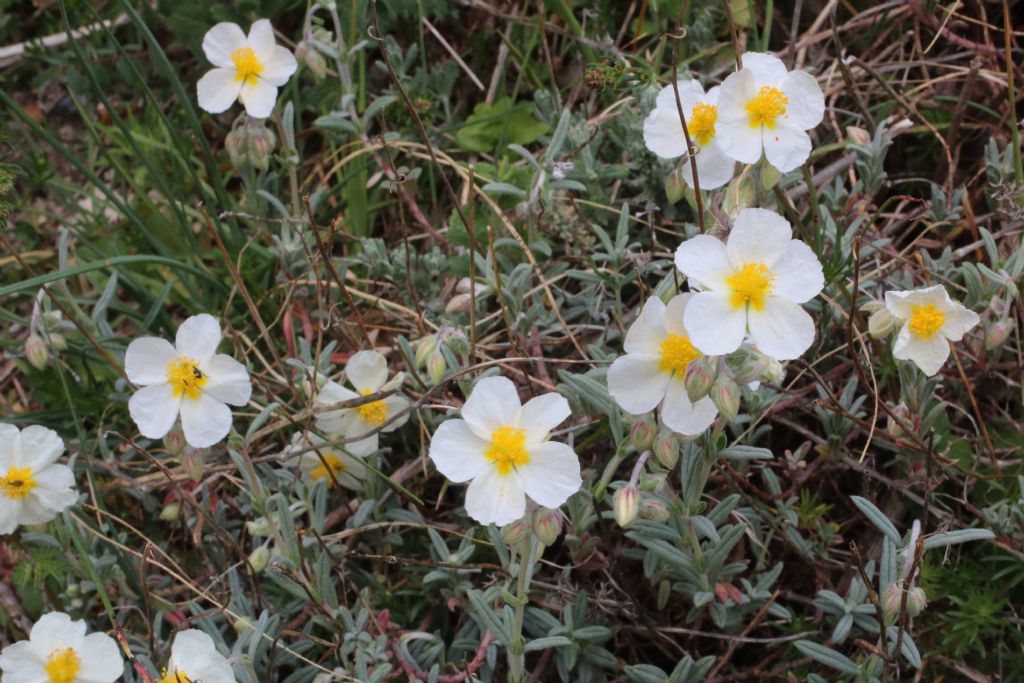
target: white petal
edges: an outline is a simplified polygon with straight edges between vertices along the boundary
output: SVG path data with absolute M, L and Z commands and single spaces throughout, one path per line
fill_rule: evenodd
M 664 317 L 666 306 L 657 296 L 651 296 L 645 302 L 640 314 L 627 331 L 623 349 L 628 353 L 656 355 L 660 352 L 660 346 L 665 337 Z
M 681 243 L 675 253 L 675 265 L 687 278 L 691 285 L 706 289 L 726 289 L 726 278 L 733 272 L 733 266 L 729 260 L 726 247 L 720 240 L 709 235 L 698 235 Z
M 690 334 L 691 343 L 705 355 L 723 355 L 735 351 L 741 344 L 746 332 L 747 314 L 743 307 L 733 307 L 730 302 L 730 295 L 726 293 L 701 292 L 694 295 L 687 306 L 683 322 Z
M 780 171 L 785 173 L 797 168 L 808 159 L 812 146 L 810 138 L 805 131 L 792 127 L 787 123 L 780 122 L 773 128 L 763 127 L 762 137 L 765 154 L 769 162 Z
M 815 331 L 814 323 L 809 314 L 798 305 L 790 301 L 774 296 L 768 296 L 762 309 L 758 311 L 751 307 L 748 314 L 750 331 L 756 346 L 762 352 L 778 360 L 788 360 L 797 358 L 805 352 L 813 342 Z
M 690 436 L 702 434 L 713 422 L 717 413 L 717 409 L 709 397 L 703 397 L 694 404 L 690 402 L 683 379 L 675 376 L 669 385 L 661 411 L 662 422 L 671 430 L 678 433 Z
M 718 188 L 728 183 L 734 177 L 735 161 L 723 152 L 717 137 L 702 147 L 696 157 L 699 183 L 701 190 L 708 191 Z M 692 165 L 687 161 L 681 167 L 682 175 L 686 183 L 693 189 Z
M 668 109 L 656 108 L 650 112 L 643 124 L 643 137 L 647 149 L 661 158 L 670 159 L 678 157 L 686 152 L 685 136 L 677 113 Z
M 190 629 L 178 633 L 174 640 L 167 673 L 181 672 L 190 680 L 205 683 L 235 683 L 235 678 L 230 665 L 225 657 L 218 652 L 212 638 L 205 633 L 196 629 Z
M 717 125 L 726 124 L 750 128 L 749 121 L 749 115 L 746 110 L 746 104 L 758 93 L 753 72 L 748 69 L 743 69 L 728 76 L 722 84 L 718 92 L 716 131 L 725 143 L 725 136 Z M 758 139 L 757 144 L 758 149 L 757 156 L 760 157 L 760 144 Z M 732 155 L 732 151 L 727 148 L 726 152 Z
M 968 331 L 980 322 L 979 316 L 974 312 L 964 307 L 955 301 L 953 307 L 945 313 L 945 320 L 938 333 L 951 341 L 959 341 L 964 335 Z
M 60 512 L 77 502 L 78 494 L 74 487 L 74 475 L 70 468 L 61 464 L 57 464 L 33 473 L 36 486 L 30 493 L 26 500 L 20 516 L 20 524 L 42 524 L 50 521 Z
M 803 71 L 791 71 L 782 82 L 781 88 L 788 100 L 784 121 L 789 125 L 797 129 L 807 130 L 815 127 L 822 121 L 825 105 L 822 91 L 816 79 L 808 73 Z
M 632 415 L 641 415 L 654 409 L 663 399 L 671 374 L 659 369 L 659 359 L 655 356 L 644 356 L 637 354 L 628 354 L 615 360 L 607 371 L 607 380 L 609 392 L 621 408 Z
M 518 412 L 515 424 L 526 431 L 526 445 L 535 444 L 545 440 L 553 429 L 563 422 L 572 414 L 568 401 L 558 393 L 551 392 L 533 398 L 526 402 Z
M 297 62 L 292 52 L 283 46 L 274 46 L 270 56 L 263 64 L 263 71 L 259 74 L 259 78 L 274 86 L 283 86 L 297 69 Z
M 259 19 L 252 24 L 247 38 L 247 43 L 253 50 L 258 59 L 263 62 L 271 56 L 276 45 L 273 28 L 268 19 Z
M 167 366 L 177 355 L 174 346 L 164 339 L 155 337 L 142 337 L 131 342 L 126 350 L 125 359 L 125 371 L 129 380 L 138 385 L 146 385 L 163 383 L 168 381 Z
M 232 68 L 216 68 L 207 72 L 197 83 L 197 100 L 199 105 L 203 110 L 213 114 L 218 114 L 228 110 L 239 97 L 242 85 L 237 79 L 237 72 Z
M 5 496 L 0 496 L 0 535 L 4 535 L 12 533 L 20 524 L 20 516 L 23 505 L 21 501 L 12 499 Z M 0 664 L 3 660 L 2 655 L 0 657 Z
M 761 127 L 752 128 L 746 118 L 736 122 L 723 122 L 716 125 L 716 140 L 726 156 L 745 164 L 756 164 L 762 156 L 762 134 Z
M 476 382 L 461 411 L 462 416 L 471 430 L 479 437 L 489 443 L 493 432 L 499 427 L 513 425 L 521 405 L 515 385 L 506 377 L 486 377 Z
M 254 81 L 250 81 L 241 86 L 240 97 L 249 116 L 256 118 L 266 118 L 270 116 L 276 102 L 278 88 L 265 81 L 258 79 Z
M 361 395 L 365 391 L 376 392 L 386 383 L 388 371 L 387 362 L 383 355 L 374 351 L 359 351 L 351 356 L 346 366 L 345 371 L 347 379 Z
M 3 681 L 15 683 L 48 683 L 48 677 L 44 671 L 45 657 L 36 652 L 31 642 L 27 640 L 22 640 L 7 646 L 0 653 L 0 669 L 3 673 Z M 10 533 L 4 530 L 4 502 L 14 502 L 0 496 L 0 533 Z
M 687 81 L 681 80 L 677 82 L 680 101 L 685 116 L 689 116 L 690 112 L 696 104 L 705 100 L 704 88 L 696 79 Z M 669 84 L 660 90 L 656 98 L 656 108 L 670 111 L 675 114 L 678 123 L 678 112 L 673 85 Z
M 30 633 L 30 640 L 36 653 L 41 654 L 44 658 L 57 649 L 72 648 L 77 653 L 81 653 L 87 628 L 84 620 L 72 620 L 67 614 L 60 612 L 49 612 L 40 617 L 33 626 Z
M 38 425 L 32 425 L 27 427 L 20 432 L 20 457 L 10 464 L 13 466 L 28 467 L 35 471 L 40 470 L 56 462 L 65 450 L 65 445 L 62 439 L 54 430 Z
M 774 211 L 758 208 L 745 208 L 738 213 L 728 238 L 727 251 L 730 262 L 737 267 L 750 263 L 763 263 L 774 271 L 773 265 L 788 251 L 792 237 L 792 230 L 788 221 Z
M 14 466 L 22 466 L 20 463 L 20 434 L 19 430 L 15 425 L 7 423 L 0 423 L 0 469 L 5 469 Z
M 686 292 L 677 295 L 670 299 L 666 306 L 666 310 L 664 318 L 664 330 L 672 334 L 689 337 L 684 321 L 686 308 L 690 299 L 695 295 L 691 292 Z
M 487 467 L 470 484 L 466 493 L 465 508 L 471 518 L 482 524 L 494 524 L 500 527 L 522 518 L 525 513 L 525 497 L 523 487 L 518 474 L 512 473 L 504 476 L 500 475 L 495 467 Z
M 364 458 L 371 455 L 379 450 L 379 436 L 380 432 L 374 432 L 364 439 L 344 444 L 342 448 L 353 456 Z M 347 438 L 352 438 L 357 435 L 351 435 Z
M 740 56 L 743 68 L 752 70 L 758 88 L 767 85 L 777 87 L 783 82 L 787 75 L 787 70 L 785 65 L 779 58 L 767 53 L 747 52 Z
M 219 442 L 226 437 L 232 426 L 232 416 L 230 408 L 223 403 L 204 393 L 200 393 L 199 399 L 182 399 L 180 408 L 183 432 L 187 443 L 195 448 L 202 448 L 211 446 Z
M 405 396 L 399 395 L 392 395 L 382 400 L 388 408 L 387 419 L 390 419 L 396 415 L 406 410 L 409 406 L 410 402 Z M 388 424 L 381 431 L 386 433 L 394 431 L 404 425 L 410 417 L 412 413 L 405 413 L 402 417 Z
M 219 322 L 212 316 L 208 314 L 199 314 L 186 319 L 177 330 L 175 346 L 178 354 L 190 358 L 200 364 L 204 364 L 212 358 L 221 339 L 221 330 Z
M 228 22 L 223 22 L 215 25 L 205 34 L 202 46 L 207 59 L 217 67 L 233 67 L 232 54 L 238 49 L 246 46 L 246 38 L 241 28 L 236 24 Z
M 465 421 L 457 419 L 449 419 L 441 424 L 435 432 L 429 447 L 429 456 L 440 473 L 455 483 L 465 482 L 478 476 L 490 463 L 485 456 L 488 444 L 473 433 Z
M 123 660 L 121 652 L 113 638 L 105 633 L 97 632 L 85 636 L 80 654 L 81 664 L 75 680 L 81 683 L 112 683 L 120 678 L 124 672 Z
M 949 341 L 941 335 L 937 334 L 928 340 L 922 340 L 913 336 L 908 325 L 904 325 L 898 334 L 896 342 L 893 347 L 893 354 L 894 358 L 913 361 L 928 377 L 936 374 L 948 358 L 950 351 Z
M 208 381 L 202 388 L 202 392 L 208 394 L 218 401 L 237 406 L 243 406 L 247 404 L 251 396 L 252 386 L 246 367 L 231 357 L 224 354 L 216 354 L 207 363 L 201 364 L 200 368 L 208 377 Z
M 771 294 L 798 303 L 803 303 L 818 295 L 824 286 L 824 276 L 822 266 L 812 249 L 804 242 L 792 239 L 785 254 L 772 268 L 775 278 L 772 282 Z
M 529 462 L 516 468 L 525 493 L 535 502 L 545 507 L 556 508 L 563 504 L 568 498 L 579 490 L 582 483 L 579 459 L 571 447 L 564 443 L 548 441 L 534 446 L 529 449 Z
M 953 301 L 949 296 L 947 291 L 943 285 L 935 285 L 930 287 L 905 291 L 890 291 L 885 293 L 885 300 L 886 306 L 892 315 L 901 320 L 907 320 L 911 317 L 914 307 L 932 305 L 944 312 L 959 304 Z
M 181 399 L 173 397 L 173 390 L 170 384 L 164 384 L 147 386 L 134 393 L 129 400 L 129 411 L 132 418 L 142 435 L 149 438 L 162 438 L 172 427 L 178 415 Z
M 334 381 L 328 381 L 323 385 L 314 402 L 320 405 L 331 405 L 351 400 L 359 397 L 359 395 Z

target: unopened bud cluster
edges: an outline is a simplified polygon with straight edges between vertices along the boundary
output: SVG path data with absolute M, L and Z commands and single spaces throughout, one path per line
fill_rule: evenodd
M 267 170 L 269 166 L 269 161 L 277 143 L 276 134 L 260 120 L 250 118 L 246 116 L 243 124 L 229 132 L 225 139 L 225 148 L 235 169 L 242 169 L 247 163 L 258 170 Z

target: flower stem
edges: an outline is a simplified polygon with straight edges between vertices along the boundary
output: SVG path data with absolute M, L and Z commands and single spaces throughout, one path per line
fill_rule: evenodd
M 519 545 L 518 552 L 520 557 L 517 575 L 516 601 L 513 624 L 511 645 L 508 650 L 509 683 L 525 683 L 525 656 L 522 632 L 526 605 L 528 601 L 528 591 L 534 544 L 534 537 L 532 536 Z
M 624 438 L 619 445 L 614 455 L 607 465 L 601 477 L 594 490 L 593 495 L 595 502 L 600 502 L 603 498 L 607 487 L 618 468 L 624 459 L 629 440 Z

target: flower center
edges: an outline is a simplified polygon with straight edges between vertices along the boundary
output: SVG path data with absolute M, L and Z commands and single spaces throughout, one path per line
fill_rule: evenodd
M 231 57 L 236 69 L 236 81 L 246 84 L 255 82 L 257 78 L 264 68 L 251 47 L 242 47 L 237 49 L 232 53 Z
M 770 129 L 774 128 L 777 117 L 785 115 L 788 99 L 782 91 L 770 86 L 762 86 L 756 96 L 746 103 L 746 110 L 750 118 L 750 128 L 756 128 L 764 126 Z
M 693 108 L 688 124 L 688 128 L 692 139 L 696 140 L 700 145 L 705 146 L 715 137 L 715 126 L 717 119 L 717 106 L 702 103 L 698 103 Z
M 763 262 L 752 262 L 735 269 L 732 275 L 726 277 L 726 283 L 732 291 L 731 298 L 731 303 L 734 308 L 743 307 L 748 304 L 755 310 L 761 310 L 764 306 L 766 297 L 771 291 L 774 275 Z
M 320 464 L 315 468 L 311 470 L 309 475 L 313 480 L 326 479 L 329 488 L 334 486 L 334 482 L 336 477 L 346 466 L 339 456 L 335 453 L 327 451 L 320 451 L 319 458 Z
M 193 400 L 198 399 L 200 394 L 200 389 L 207 383 L 208 377 L 199 369 L 197 361 L 181 356 L 170 361 L 167 365 L 167 372 L 168 380 L 172 387 L 172 393 L 175 398 L 183 396 Z
M 34 480 L 31 468 L 10 468 L 4 476 L 0 478 L 0 493 L 13 500 L 21 500 L 27 497 L 32 490 L 37 486 L 37 482 Z
M 170 674 L 164 668 L 162 678 L 156 683 L 193 683 L 193 680 L 179 670 L 176 670 Z
M 492 432 L 490 445 L 485 453 L 485 457 L 495 464 L 500 475 L 508 475 L 514 466 L 529 464 L 530 458 L 525 448 L 526 433 L 524 429 L 508 426 L 501 426 Z
M 683 374 L 691 362 L 701 357 L 701 353 L 695 348 L 687 336 L 670 333 L 661 344 L 660 351 L 659 369 L 665 372 Z
M 923 306 L 913 306 L 911 316 L 909 322 L 909 327 L 912 333 L 921 340 L 927 341 L 937 334 L 945 321 L 945 314 L 932 304 L 928 304 Z
M 356 410 L 364 424 L 375 426 L 382 424 L 387 420 L 389 411 L 386 403 L 382 400 L 379 400 L 357 406 Z M 363 396 L 367 396 L 373 393 L 371 390 L 363 390 Z
M 47 658 L 44 669 L 49 678 L 49 683 L 74 683 L 76 677 L 81 666 L 81 662 L 75 651 L 71 647 L 52 651 Z

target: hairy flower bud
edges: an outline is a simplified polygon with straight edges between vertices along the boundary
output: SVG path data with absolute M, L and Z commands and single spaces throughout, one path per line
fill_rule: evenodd
M 883 307 L 871 314 L 868 320 L 869 333 L 872 337 L 877 338 L 888 336 L 894 329 L 897 321 L 887 308 Z
M 892 413 L 887 419 L 886 431 L 892 438 L 901 438 L 905 433 L 907 428 L 916 428 L 917 424 L 916 417 L 905 403 L 900 403 L 892 409 Z
M 677 166 L 665 178 L 665 188 L 666 195 L 670 203 L 674 204 L 680 201 L 688 192 L 692 192 L 686 182 L 682 174 L 681 167 Z
M 676 436 L 671 430 L 661 428 L 652 445 L 652 451 L 657 461 L 664 467 L 669 470 L 673 469 L 678 461 L 679 457 L 679 441 Z
M 174 426 L 163 438 L 164 446 L 167 451 L 173 455 L 181 455 L 184 449 L 187 445 L 182 430 L 179 426 Z
M 316 81 L 322 80 L 327 74 L 327 65 L 325 57 L 311 45 L 302 40 L 297 44 L 294 52 L 296 60 L 306 66 L 313 75 Z
M 192 480 L 197 482 L 201 480 L 203 476 L 205 467 L 205 461 L 201 450 L 187 446 L 181 454 L 182 466 L 185 472 Z
M 50 352 L 42 338 L 37 335 L 32 334 L 25 343 L 24 348 L 25 355 L 30 364 L 37 369 L 41 370 L 45 368 L 50 357 Z
M 738 383 L 745 384 L 761 380 L 767 370 L 772 359 L 753 347 L 743 346 L 735 352 L 728 354 L 725 358 L 726 363 L 734 378 Z
M 525 517 L 507 525 L 502 528 L 502 533 L 505 543 L 511 546 L 516 546 L 529 539 L 530 534 L 532 530 L 530 525 L 527 523 Z
M 693 404 L 708 395 L 716 379 L 716 365 L 706 357 L 701 357 L 688 364 L 684 377 L 684 383 L 689 399 Z
M 638 488 L 632 484 L 627 484 L 616 491 L 613 497 L 613 510 L 616 522 L 620 526 L 624 528 L 629 526 L 636 518 L 639 512 L 640 506 L 640 494 Z
M 898 583 L 893 582 L 889 584 L 884 591 L 881 600 L 881 605 L 884 617 L 888 620 L 895 619 L 899 613 L 902 596 L 902 591 Z
M 443 380 L 447 369 L 445 358 L 441 353 L 436 351 L 428 357 L 427 366 L 427 373 L 432 383 L 437 384 Z
M 232 165 L 236 170 L 242 168 L 247 160 L 247 146 L 248 142 L 246 133 L 243 127 L 232 129 L 226 136 L 224 142 L 225 147 Z
M 731 421 L 735 419 L 739 412 L 741 394 L 739 386 L 729 377 L 721 375 L 715 382 L 709 393 L 710 397 L 722 416 L 727 421 Z
M 562 532 L 562 517 L 560 512 L 556 509 L 551 509 L 540 507 L 534 512 L 533 519 L 533 531 L 540 543 L 546 546 L 552 546 Z
M 260 573 L 265 569 L 269 562 L 270 556 L 270 549 L 265 545 L 261 545 L 254 549 L 250 554 L 248 558 L 249 563 L 256 574 Z
M 990 325 L 986 331 L 984 342 L 984 350 L 991 351 L 1001 346 L 1012 332 L 1014 328 L 1014 323 L 1012 319 L 1001 319 Z
M 246 150 L 248 160 L 256 169 L 267 170 L 269 166 L 269 161 L 277 142 L 275 134 L 268 128 L 262 125 L 254 125 L 250 128 L 247 124 L 246 128 L 248 132 Z
M 453 296 L 448 302 L 445 308 L 445 313 L 449 314 L 468 311 L 471 303 L 471 296 L 467 293 L 460 293 Z
M 652 497 L 647 497 L 642 500 L 639 513 L 642 518 L 647 520 L 661 523 L 667 521 L 670 515 L 668 508 L 662 500 Z
M 446 348 L 456 355 L 463 356 L 467 355 L 469 351 L 469 341 L 466 335 L 460 330 L 454 329 L 444 338 L 444 344 Z
M 416 343 L 415 356 L 415 362 L 418 367 L 424 366 L 427 362 L 429 358 L 437 348 L 438 339 L 436 334 L 431 334 L 422 338 Z
M 657 426 L 652 416 L 648 413 L 638 418 L 634 423 L 630 431 L 630 439 L 633 446 L 637 451 L 644 451 L 651 447 L 657 434 Z
M 913 617 L 920 615 L 927 606 L 927 598 L 924 590 L 917 586 L 913 586 L 908 591 L 907 596 L 906 609 L 908 614 Z

